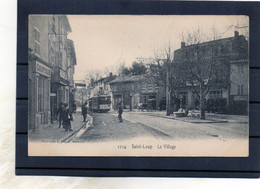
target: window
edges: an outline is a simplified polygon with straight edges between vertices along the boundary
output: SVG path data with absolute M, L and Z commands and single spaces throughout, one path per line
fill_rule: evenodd
M 210 91 L 209 94 L 209 98 L 212 99 L 222 98 L 222 91 Z
M 40 31 L 36 28 L 34 28 L 34 50 L 36 54 L 40 55 Z
M 55 53 L 53 47 L 50 47 L 50 61 L 53 65 L 55 62 Z
M 43 112 L 44 110 L 44 81 L 43 77 L 38 77 L 38 86 L 37 84 L 38 88 L 37 90 L 38 94 L 38 110 L 36 111 L 40 112 Z
M 56 35 L 55 26 L 55 16 L 53 16 L 52 19 L 52 31 L 54 35 Z
M 153 85 L 155 86 L 155 90 L 158 91 L 159 88 L 157 84 Z
M 239 95 L 243 95 L 244 92 L 243 89 L 244 88 L 243 85 L 238 85 L 237 88 L 237 94 Z
M 58 59 L 59 63 L 58 61 L 60 67 L 64 69 L 65 69 L 65 65 L 62 64 L 64 64 L 63 61 L 63 53 L 61 52 L 59 52 L 59 61 Z
M 148 84 L 148 91 L 153 91 L 153 84 Z
M 146 91 L 146 84 L 142 84 L 142 91 Z

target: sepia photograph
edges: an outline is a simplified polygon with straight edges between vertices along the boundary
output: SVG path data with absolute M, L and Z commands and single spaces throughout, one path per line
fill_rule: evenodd
M 200 16 L 174 15 L 43 15 L 31 14 L 28 18 L 28 156 L 67 156 L 118 157 L 122 156 L 131 157 L 248 157 L 249 149 L 249 17 L 242 15 L 206 15 Z

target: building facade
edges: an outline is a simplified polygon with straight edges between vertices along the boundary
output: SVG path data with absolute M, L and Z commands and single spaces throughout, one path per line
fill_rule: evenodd
M 184 42 L 181 43 L 181 48 L 175 51 L 173 64 L 178 65 L 179 63 L 179 72 L 184 74 L 186 73 L 186 79 L 182 75 L 182 82 L 174 90 L 177 97 L 181 97 L 183 105 L 188 109 L 192 109 L 196 107 L 200 98 L 199 95 L 200 88 L 197 80 L 190 80 L 187 70 L 190 69 L 196 69 L 196 65 L 203 73 L 208 70 L 208 65 L 212 66 L 213 70 L 212 74 L 205 73 L 206 76 L 204 80 L 205 86 L 208 85 L 208 90 L 206 95 L 207 107 L 208 111 L 221 111 L 216 108 L 218 106 L 223 108 L 222 112 L 234 114 L 248 114 L 248 97 L 249 75 L 248 52 L 248 42 L 243 35 L 240 35 L 236 30 L 233 37 L 216 40 L 193 45 L 185 46 Z M 193 68 L 188 68 L 186 61 L 194 61 Z M 204 65 L 202 66 L 197 66 L 198 62 L 197 59 L 199 59 L 199 63 Z M 199 52 L 201 56 L 197 56 Z
M 128 109 L 132 109 L 137 108 L 139 103 L 145 104 L 149 104 L 152 100 L 155 104 L 155 108 L 159 110 L 160 102 L 165 101 L 165 86 L 161 85 L 152 77 L 144 74 L 144 75 L 119 76 L 114 80 L 111 83 L 110 81 L 110 85 L 112 94 L 112 108 L 114 109 L 118 109 L 119 102 L 120 103 L 122 103 L 124 108 Z
M 111 89 L 109 83 L 115 79 L 117 77 L 111 73 L 110 72 L 109 76 L 101 78 L 95 81 L 92 79 L 90 84 L 88 86 L 86 90 L 86 93 L 87 99 L 97 96 L 102 95 L 107 95 L 111 97 L 112 95 Z M 111 110 L 112 108 L 112 103 L 110 108 Z
M 67 39 L 67 35 L 71 30 L 67 16 L 53 15 L 29 15 L 28 32 L 29 37 L 28 44 L 29 82 L 28 80 L 29 92 L 29 127 L 33 128 L 37 125 L 41 125 L 50 123 L 57 118 L 57 110 L 60 102 L 69 103 L 70 93 L 73 89 L 73 81 L 74 67 L 76 64 L 76 57 L 73 42 Z
M 92 80 L 92 81 L 89 86 L 89 98 L 94 97 L 92 96 L 97 96 L 101 94 L 104 95 L 111 95 L 111 91 L 109 83 L 115 79 L 117 77 L 111 73 L 110 73 L 108 77 L 104 77 L 99 79 L 96 81 Z

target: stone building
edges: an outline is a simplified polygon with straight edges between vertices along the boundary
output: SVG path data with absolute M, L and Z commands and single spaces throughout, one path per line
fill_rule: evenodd
M 248 53 L 248 42 L 244 36 L 235 31 L 233 37 L 225 38 L 193 45 L 185 46 L 184 42 L 181 43 L 181 48 L 174 52 L 174 60 L 173 64 L 180 65 L 178 73 L 182 73 L 180 84 L 173 90 L 178 96 L 183 98 L 183 103 L 186 108 L 193 109 L 195 105 L 195 101 L 199 99 L 199 88 L 198 81 L 192 77 L 194 79 L 192 82 L 187 73 L 188 67 L 184 65 L 188 61 L 194 61 L 193 70 L 195 68 L 199 58 L 199 64 L 205 64 L 204 68 L 200 68 L 202 72 L 206 70 L 208 65 L 212 65 L 215 69 L 212 76 L 213 79 L 205 77 L 204 84 L 208 86 L 208 91 L 206 97 L 208 107 L 210 102 L 218 100 L 223 103 L 226 108 L 226 113 L 237 114 L 248 114 L 248 96 L 249 76 Z M 210 106 L 218 106 L 216 103 Z M 200 58 L 197 54 L 200 53 Z M 205 73 L 206 76 L 209 73 Z
M 155 103 L 156 108 L 159 109 L 159 105 L 162 100 L 165 100 L 165 87 L 161 85 L 159 85 L 157 81 L 154 78 L 144 74 L 142 75 L 118 76 L 116 79 L 111 82 L 110 81 L 110 85 L 112 93 L 112 108 L 117 110 L 119 102 L 120 103 L 122 103 L 124 108 L 128 109 L 137 108 L 139 103 L 148 104 L 149 100 L 153 100 Z
M 29 126 L 32 128 L 37 125 L 48 124 L 57 118 L 57 108 L 61 102 L 69 104 L 70 93 L 73 89 L 73 81 L 74 67 L 76 64 L 76 57 L 73 42 L 67 39 L 68 33 L 72 31 L 67 17 L 62 15 L 30 15 L 28 23 L 28 47 L 29 79 L 28 83 L 29 89 L 28 93 L 29 95 Z
M 112 81 L 117 77 L 111 73 L 110 72 L 109 76 L 101 78 L 95 81 L 93 79 L 89 86 L 88 89 L 89 87 L 89 96 L 90 98 L 94 96 L 97 96 L 102 94 L 103 95 L 111 95 L 111 91 L 109 83 L 110 82 Z

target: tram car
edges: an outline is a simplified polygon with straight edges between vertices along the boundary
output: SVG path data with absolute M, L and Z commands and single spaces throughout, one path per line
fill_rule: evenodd
M 95 96 L 89 99 L 88 100 L 89 110 L 93 112 L 106 112 L 110 111 L 111 101 L 111 96 L 107 95 L 101 95 L 99 96 Z

